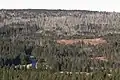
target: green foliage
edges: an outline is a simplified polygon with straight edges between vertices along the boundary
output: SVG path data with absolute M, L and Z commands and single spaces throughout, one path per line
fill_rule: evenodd
M 120 39 L 120 35 L 118 34 L 112 34 L 104 35 L 108 32 L 113 32 L 118 28 L 111 28 L 114 26 L 119 26 L 119 24 L 116 24 L 115 20 L 117 13 L 111 17 L 108 12 L 103 14 L 108 17 L 110 18 L 104 19 L 106 24 L 102 24 L 103 18 L 104 16 L 97 18 L 93 15 L 92 19 L 91 17 L 90 19 L 89 15 L 96 14 L 102 15 L 96 12 L 93 13 L 89 11 L 85 11 L 81 12 L 79 17 L 76 18 L 77 14 L 71 11 L 69 12 L 71 15 L 68 14 L 68 12 L 60 11 L 49 11 L 52 13 L 47 13 L 49 12 L 42 10 L 43 14 L 41 15 L 40 13 L 40 17 L 36 17 L 38 13 L 36 11 L 32 11 L 34 12 L 28 11 L 32 14 L 21 13 L 23 12 L 21 11 L 16 12 L 15 16 L 12 16 L 13 12 L 9 13 L 9 11 L 1 12 L 6 16 L 1 16 L 0 18 L 4 17 L 4 18 L 0 20 L 7 21 L 9 22 L 7 24 L 7 22 L 2 26 L 4 27 L 0 27 L 0 80 L 119 80 L 120 78 Z M 60 39 L 66 39 L 91 38 L 95 38 L 97 37 L 103 37 L 107 42 L 107 44 L 93 46 L 93 45 L 78 44 L 68 45 L 57 44 L 55 40 Z M 25 56 L 28 55 L 34 55 L 38 60 L 38 69 L 33 69 L 25 70 L 27 69 L 19 70 L 15 70 L 14 68 L 15 64 L 9 64 L 15 61 L 16 57 L 20 56 L 20 60 L 21 64 L 20 65 L 28 64 L 28 57 Z M 98 57 L 102 57 L 100 56 L 105 57 L 109 60 L 108 61 L 96 60 L 90 58 Z M 18 19 L 18 22 L 11 21 L 12 18 L 17 19 L 15 18 L 20 17 L 20 22 Z M 47 16 L 57 16 L 58 14 L 57 18 L 55 17 L 56 21 L 53 17 L 53 21 L 48 21 L 52 18 Z M 77 20 L 82 22 L 80 23 L 73 23 L 78 21 L 73 20 Z M 49 30 L 46 29 L 46 25 L 50 28 Z M 102 22 L 97 24 L 95 23 L 97 23 L 96 21 Z M 62 15 L 70 15 L 66 17 Z M 112 23 L 109 21 L 113 20 L 114 22 Z M 59 19 L 60 17 L 61 16 L 64 18 Z M 39 32 L 40 29 L 40 34 L 35 32 Z M 96 19 L 100 19 L 101 20 L 96 20 Z M 109 29 L 108 26 L 111 26 Z M 55 13 L 59 13 L 57 14 L 55 15 Z M 80 16 L 81 18 L 80 20 L 79 20 Z M 89 21 L 87 20 L 89 17 Z M 46 24 L 52 22 L 50 24 Z M 117 20 L 119 21 L 119 19 L 116 19 Z M 50 30 L 53 29 L 54 27 L 54 30 Z M 19 16 L 22 15 L 22 17 Z M 71 22 L 71 24 L 68 23 Z M 54 26 L 52 25 L 55 24 Z M 83 36 L 81 35 L 84 34 Z

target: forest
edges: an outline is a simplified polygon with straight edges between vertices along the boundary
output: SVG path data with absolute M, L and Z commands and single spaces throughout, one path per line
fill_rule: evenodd
M 119 24 L 120 18 L 119 20 L 120 15 L 119 13 L 113 12 L 105 12 L 77 10 L 39 10 L 36 9 L 32 10 L 0 10 L 0 80 L 119 80 L 120 78 L 120 51 L 120 36 L 119 31 L 120 27 Z M 32 64 L 30 61 L 29 56 L 31 56 L 35 57 L 36 61 L 37 61 L 36 68 L 32 66 L 28 69 L 27 65 Z M 27 67 L 17 68 L 15 67 L 18 66 L 22 66 L 20 65 L 24 65 Z

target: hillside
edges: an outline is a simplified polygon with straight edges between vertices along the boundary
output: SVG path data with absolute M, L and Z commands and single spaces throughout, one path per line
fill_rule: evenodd
M 0 25 L 1 29 L 7 27 L 12 28 L 16 30 L 16 33 L 33 33 L 38 32 L 36 33 L 41 33 L 44 31 L 49 33 L 53 33 L 53 34 L 58 36 L 61 35 L 61 36 L 66 35 L 70 36 L 75 35 L 84 35 L 88 33 L 92 35 L 94 34 L 99 35 L 104 35 L 106 34 L 116 32 L 114 33 L 119 33 L 120 26 L 119 28 L 120 20 L 120 15 L 119 13 L 111 12 L 103 12 L 91 11 L 73 10 L 0 10 Z
M 45 80 L 99 80 L 97 79 L 106 80 L 119 80 L 120 71 L 120 34 L 120 13 L 112 12 L 84 11 L 86 10 L 59 10 L 31 9 L 21 10 L 23 9 L 17 10 L 6 10 L 2 9 L 4 10 L 0 10 L 0 70 L 1 74 L 0 75 L 3 80 L 14 80 L 40 80 L 38 79 Z M 26 64 L 27 66 L 31 65 L 27 71 Z M 34 67 L 35 68 L 31 67 L 33 62 Z M 19 67 L 23 65 L 25 67 Z

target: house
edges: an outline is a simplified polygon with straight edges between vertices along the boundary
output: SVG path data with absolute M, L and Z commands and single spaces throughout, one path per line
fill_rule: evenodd
M 28 59 L 29 59 L 27 64 L 25 65 L 17 65 L 16 64 L 15 69 L 20 69 L 24 68 L 31 69 L 29 68 L 37 69 L 37 64 L 38 64 L 37 60 L 34 56 L 30 55 L 27 55 Z

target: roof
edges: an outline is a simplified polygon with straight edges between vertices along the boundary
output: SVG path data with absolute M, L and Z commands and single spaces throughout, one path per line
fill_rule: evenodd
M 30 58 L 34 58 L 34 56 L 30 56 Z

